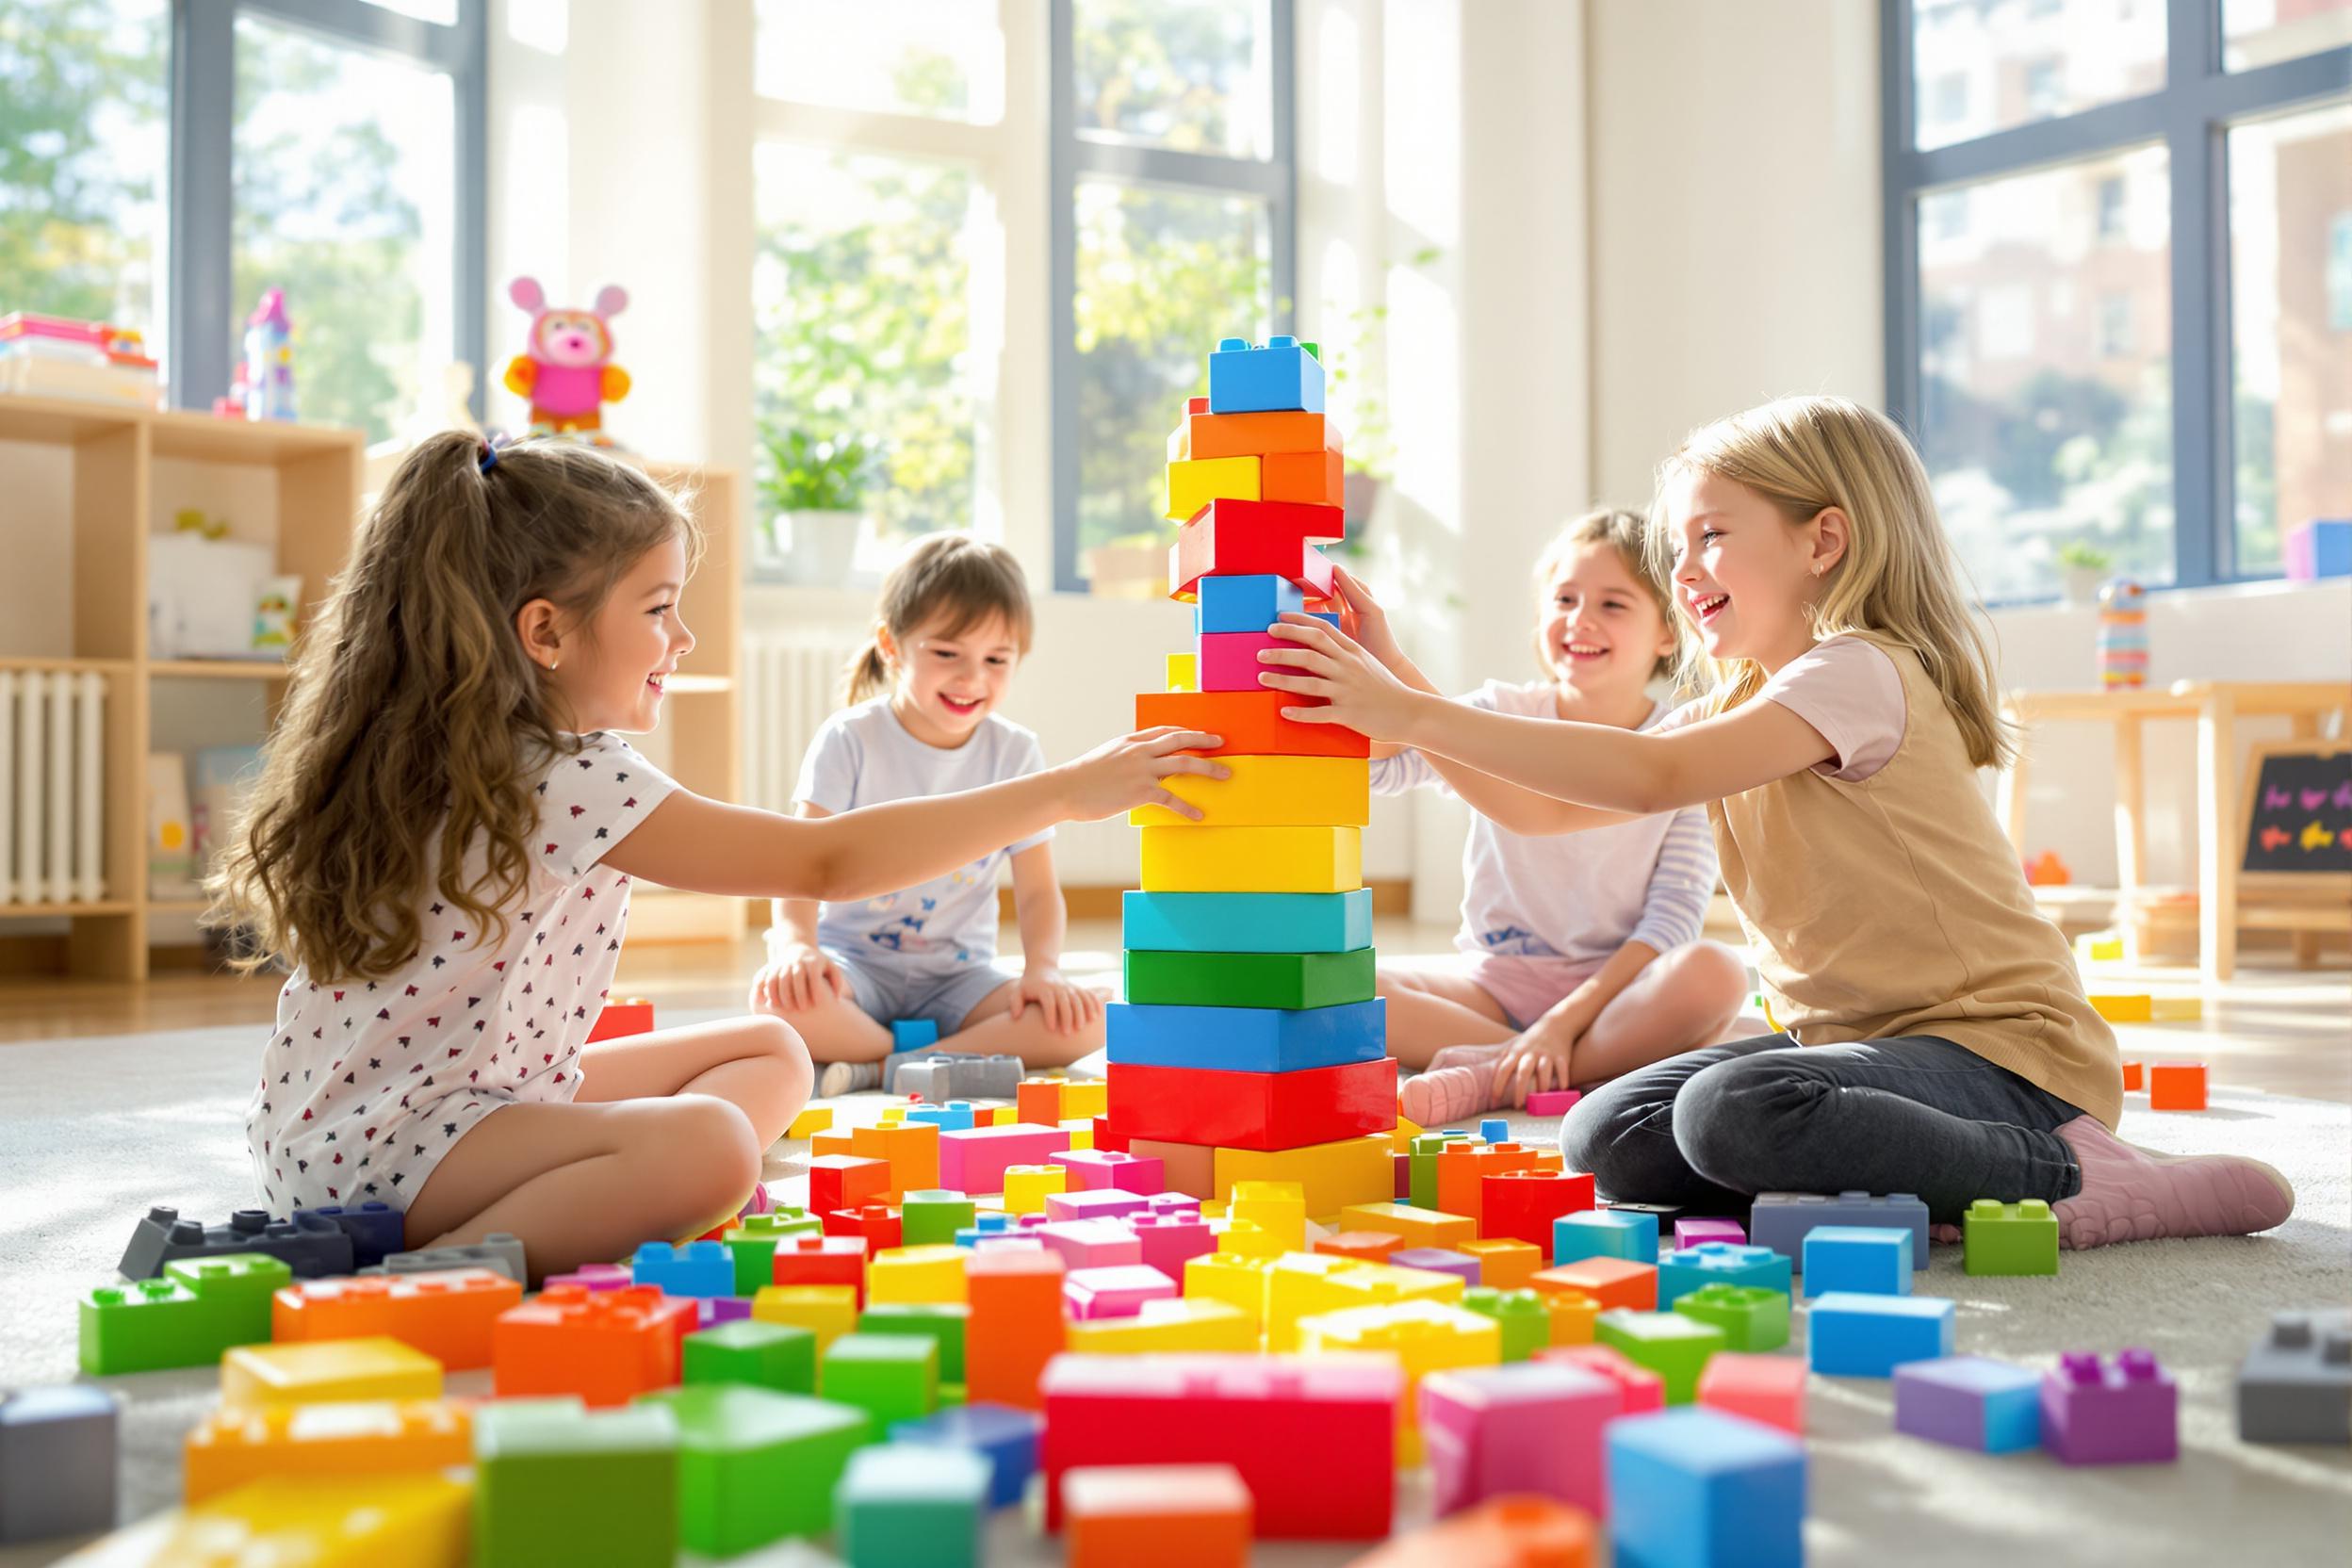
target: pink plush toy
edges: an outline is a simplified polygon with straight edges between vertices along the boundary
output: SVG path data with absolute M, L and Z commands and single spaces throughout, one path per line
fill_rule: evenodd
M 515 279 L 510 286 L 510 299 L 531 315 L 528 351 L 512 359 L 503 378 L 508 388 L 531 402 L 530 422 L 534 432 L 600 432 L 602 403 L 626 399 L 631 380 L 623 368 L 609 363 L 614 346 L 609 319 L 625 310 L 629 299 L 622 287 L 608 285 L 597 293 L 593 309 L 547 310 L 539 281 L 528 276 Z

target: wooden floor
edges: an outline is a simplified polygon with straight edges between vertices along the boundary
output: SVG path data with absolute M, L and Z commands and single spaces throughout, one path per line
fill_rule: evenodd
M 2352 971 L 2340 966 L 2298 972 L 2283 954 L 2256 953 L 2233 980 L 2207 997 L 2200 1023 L 2117 1026 L 2126 1059 L 2206 1061 L 2215 1085 L 2352 1103 Z M 261 1029 L 273 1018 L 278 979 L 165 973 L 141 987 L 17 980 L 0 986 L 0 1045 L 67 1037 L 156 1033 L 245 1022 Z M 749 936 L 731 949 L 715 945 L 634 946 L 625 954 L 614 990 L 683 1009 L 739 1005 L 762 953 L 760 939 Z M 2101 965 L 2090 979 L 2093 990 L 2145 990 L 2185 997 L 2199 994 L 2194 969 Z M 1118 967 L 1119 929 L 1115 922 L 1074 922 L 1066 945 L 1065 968 L 1074 974 L 1112 973 Z M 1451 929 L 1382 919 L 1375 929 L 1377 945 L 1391 953 L 1436 953 L 1449 948 Z

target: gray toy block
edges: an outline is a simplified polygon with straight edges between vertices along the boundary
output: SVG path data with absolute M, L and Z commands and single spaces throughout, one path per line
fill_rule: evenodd
M 259 1252 L 286 1261 L 295 1278 L 315 1279 L 352 1273 L 355 1254 L 351 1236 L 334 1220 L 310 1212 L 273 1221 L 264 1210 L 236 1210 L 227 1224 L 208 1227 L 197 1221 L 181 1219 L 175 1208 L 155 1205 L 139 1220 L 118 1267 L 125 1278 L 136 1281 L 158 1276 L 166 1264 L 178 1260 Z
M 1019 1056 L 1008 1054 L 964 1054 L 938 1053 L 925 1054 L 894 1066 L 889 1090 L 892 1094 L 920 1094 L 926 1103 L 942 1104 L 953 1099 L 1015 1099 L 1026 1069 Z
M 117 1510 L 118 1403 L 110 1392 L 89 1386 L 62 1386 L 0 1394 L 0 1544 L 105 1531 L 113 1528 Z
M 522 1284 L 529 1285 L 524 1245 L 511 1233 L 492 1233 L 482 1243 L 438 1247 L 388 1254 L 381 1265 L 357 1271 L 366 1275 L 400 1275 L 476 1267 L 493 1269 Z
M 380 1264 L 384 1257 L 404 1249 L 403 1214 L 384 1203 L 372 1200 L 351 1206 L 334 1205 L 296 1211 L 294 1217 L 298 1222 L 307 1214 L 329 1219 L 351 1237 L 354 1266 L 365 1267 Z
M 1914 1271 L 1927 1267 L 1928 1244 L 1928 1213 L 1925 1204 L 1913 1194 L 1873 1195 L 1859 1191 L 1846 1191 L 1832 1198 L 1824 1195 L 1772 1192 L 1756 1195 L 1749 1225 L 1749 1245 L 1768 1247 L 1790 1259 L 1793 1271 L 1802 1272 L 1803 1238 L 1816 1227 L 1830 1226 L 1910 1229 L 1912 1235 L 1912 1261 Z
M 2253 1348 L 2240 1367 L 2236 1383 L 2240 1438 L 2245 1442 L 2352 1445 L 2352 1311 L 2284 1311 L 2274 1315 L 2266 1338 Z

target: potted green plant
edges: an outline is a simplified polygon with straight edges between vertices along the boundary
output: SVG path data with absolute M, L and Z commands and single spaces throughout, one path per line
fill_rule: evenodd
M 2113 567 L 2113 558 L 2108 552 L 2083 542 L 2074 541 L 2061 546 L 2055 555 L 2061 569 L 2064 601 L 2070 608 L 2091 607 L 2097 605 L 2099 587 Z
M 771 558 L 781 565 L 789 581 L 831 587 L 845 582 L 852 567 L 876 456 L 874 447 L 861 437 L 847 434 L 819 435 L 806 430 L 765 426 L 762 431 L 762 469 L 759 486 L 768 513 L 767 538 Z

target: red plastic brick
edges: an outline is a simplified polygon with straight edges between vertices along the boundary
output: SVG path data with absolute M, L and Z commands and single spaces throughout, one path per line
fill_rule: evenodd
M 1107 1068 L 1113 1129 L 1128 1138 L 1266 1151 L 1336 1142 L 1396 1126 L 1396 1062 L 1384 1059 L 1273 1074 L 1114 1063 Z

